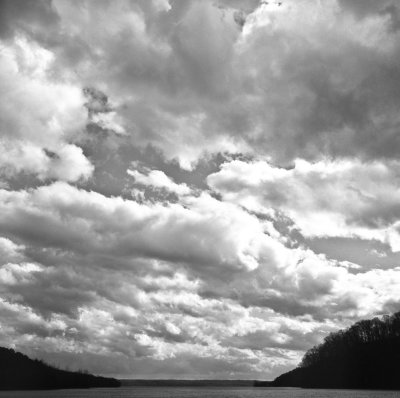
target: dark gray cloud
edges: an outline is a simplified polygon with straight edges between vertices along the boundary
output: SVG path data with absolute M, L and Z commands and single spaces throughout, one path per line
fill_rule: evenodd
M 19 0 L 15 1 L 9 0 L 2 0 L 0 4 L 0 37 L 7 39 L 11 39 L 16 34 L 22 31 L 33 35 L 40 30 L 40 33 L 45 25 L 50 29 L 56 29 L 59 18 L 52 5 L 52 0 L 31 0 L 23 1 Z
M 299 156 L 311 159 L 321 158 L 321 154 L 337 157 L 357 156 L 368 159 L 395 157 L 398 149 L 397 135 L 398 81 L 398 35 L 392 28 L 397 3 L 383 2 L 329 2 L 325 7 L 308 2 L 287 2 L 280 8 L 272 2 L 258 7 L 256 2 L 224 2 L 194 1 L 183 4 L 179 2 L 128 2 L 112 7 L 106 2 L 85 5 L 82 1 L 73 7 L 65 2 L 27 2 L 23 6 L 16 2 L 4 2 L 4 13 L 10 26 L 19 27 L 23 33 L 56 54 L 52 72 L 62 75 L 67 67 L 74 71 L 67 76 L 76 84 L 99 88 L 116 100 L 116 111 L 123 123 L 122 128 L 140 145 L 152 144 L 161 149 L 169 159 L 176 157 L 186 169 L 205 151 L 266 152 L 280 162 L 289 162 Z M 236 26 L 238 19 L 245 30 L 241 33 Z M 319 17 L 307 18 L 308 13 Z M 216 144 L 209 146 L 211 137 Z M 302 29 L 296 21 L 301 19 Z

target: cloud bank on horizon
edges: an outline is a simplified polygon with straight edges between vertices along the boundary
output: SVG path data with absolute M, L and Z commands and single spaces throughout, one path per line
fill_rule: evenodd
M 330 332 L 363 318 L 400 310 L 400 167 L 399 154 L 400 6 L 395 0 L 260 1 L 250 0 L 146 0 L 128 1 L 2 0 L 0 14 L 0 343 L 62 366 L 126 378 L 235 378 L 270 379 L 296 365 L 303 353 Z

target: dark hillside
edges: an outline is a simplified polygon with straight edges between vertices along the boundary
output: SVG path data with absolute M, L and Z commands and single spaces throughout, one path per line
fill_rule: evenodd
M 400 311 L 391 316 L 385 316 L 381 319 L 377 318 L 358 322 L 346 330 L 341 330 L 326 337 L 323 343 L 310 349 L 305 355 L 299 367 L 276 378 L 273 382 L 273 386 L 282 386 L 314 388 L 387 389 L 400 389 Z
M 83 373 L 60 370 L 46 364 L 38 360 L 33 360 L 22 354 L 10 349 L 0 347 L 0 390 L 24 390 L 47 389 L 87 388 L 96 387 L 119 387 L 120 383 L 115 379 L 101 377 Z

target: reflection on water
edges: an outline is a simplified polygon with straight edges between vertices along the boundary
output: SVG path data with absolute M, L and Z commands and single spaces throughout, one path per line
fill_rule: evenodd
M 394 391 L 338 390 L 308 390 L 285 388 L 193 388 L 158 387 L 156 388 L 150 387 L 127 387 L 125 388 L 109 388 L 82 390 L 29 391 L 7 391 L 0 392 L 0 398 L 109 398 L 340 398 L 400 398 L 400 391 Z

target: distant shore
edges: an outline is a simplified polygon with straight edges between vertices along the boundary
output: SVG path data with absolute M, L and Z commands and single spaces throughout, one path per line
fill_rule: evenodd
M 268 381 L 252 380 L 211 380 L 207 379 L 193 380 L 169 379 L 119 379 L 122 387 L 136 386 L 163 387 L 268 387 L 272 386 L 272 382 Z

